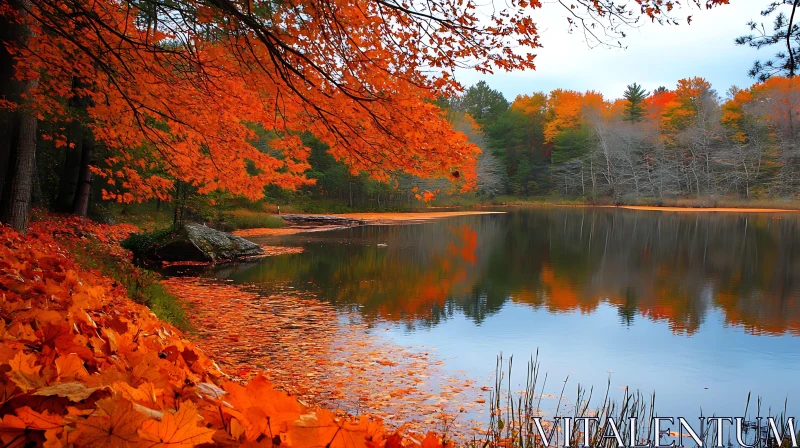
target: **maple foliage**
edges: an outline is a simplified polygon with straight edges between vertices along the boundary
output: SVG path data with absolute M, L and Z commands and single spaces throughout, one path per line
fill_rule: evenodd
M 710 83 L 703 78 L 697 77 L 680 79 L 676 87 L 672 101 L 668 102 L 661 113 L 661 128 L 668 133 L 673 133 L 685 129 L 691 121 L 698 113 L 705 95 L 712 94 L 713 91 Z
M 261 376 L 243 385 L 229 380 L 216 364 L 178 330 L 156 318 L 147 308 L 129 300 L 121 286 L 96 272 L 77 267 L 53 237 L 71 229 L 82 238 L 109 238 L 100 234 L 123 236 L 126 231 L 109 226 L 90 225 L 99 231 L 94 236 L 72 223 L 65 229 L 48 222 L 34 224 L 28 237 L 0 226 L 0 330 L 0 442 L 9 447 L 43 444 L 47 446 L 190 447 L 209 443 L 224 446 L 258 443 L 262 446 L 447 446 L 447 442 L 433 435 L 434 445 L 427 445 L 387 431 L 379 420 L 363 416 L 356 419 L 338 416 L 324 410 L 311 408 L 275 388 Z
M 496 69 L 534 68 L 531 51 L 516 54 L 511 47 L 537 47 L 535 25 L 524 12 L 539 5 L 535 1 L 492 16 L 493 27 L 481 27 L 473 4 L 427 5 L 421 1 L 407 5 L 391 2 L 294 3 L 191 1 L 174 5 L 75 0 L 62 3 L 35 1 L 23 16 L 6 7 L 2 11 L 11 20 L 25 22 L 33 37 L 14 50 L 18 78 L 42 78 L 27 106 L 41 119 L 69 119 L 63 98 L 89 97 L 87 124 L 96 139 L 112 151 L 106 167 L 94 169 L 107 180 L 106 197 L 125 202 L 155 197 L 168 199 L 176 178 L 195 184 L 201 193 L 224 190 L 258 199 L 267 184 L 293 189 L 310 182 L 304 177 L 309 153 L 297 133 L 309 131 L 330 146 L 330 154 L 349 165 L 354 173 L 365 171 L 381 181 L 397 170 L 424 177 L 458 174 L 457 179 L 464 189 L 474 184 L 474 160 L 479 150 L 453 129 L 431 99 L 460 88 L 451 75 L 454 68 L 467 66 L 486 72 Z M 424 74 L 432 70 L 444 72 L 436 76 Z M 65 145 L 63 136 L 51 136 Z
M 548 120 L 544 130 L 545 140 L 550 141 L 562 131 L 579 127 L 581 123 L 583 109 L 582 104 L 583 95 L 575 91 L 557 89 L 551 92 L 547 100 Z
M 674 91 L 664 89 L 664 91 L 654 92 L 644 100 L 648 108 L 648 117 L 651 121 L 658 122 L 667 104 L 674 102 L 676 97 Z

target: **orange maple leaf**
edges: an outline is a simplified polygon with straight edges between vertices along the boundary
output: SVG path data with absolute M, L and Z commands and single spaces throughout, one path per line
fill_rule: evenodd
M 97 409 L 87 420 L 77 420 L 76 427 L 79 435 L 76 441 L 76 445 L 89 446 L 119 447 L 124 448 L 140 446 L 141 440 L 137 431 L 147 419 L 144 415 L 135 410 L 132 403 L 121 398 L 116 397 L 102 400 L 97 402 Z
M 290 429 L 288 435 L 288 442 L 292 447 L 323 448 L 350 448 L 367 447 L 367 439 L 370 421 L 363 417 L 357 420 L 339 419 L 331 412 L 325 409 L 319 409 L 315 413 L 303 415 Z
M 175 414 L 165 414 L 161 422 L 153 419 L 145 421 L 138 433 L 143 440 L 154 442 L 156 447 L 182 448 L 188 448 L 205 443 L 211 443 L 215 430 L 203 427 L 197 425 L 199 418 L 196 406 L 190 402 L 183 402 Z
M 24 422 L 27 428 L 37 430 L 45 430 L 58 428 L 63 426 L 63 416 L 56 414 L 51 414 L 47 411 L 40 413 L 35 411 L 29 407 L 25 406 L 16 410 L 16 413 L 20 420 Z
M 26 354 L 20 351 L 10 362 L 11 370 L 10 379 L 25 392 L 35 389 L 44 385 L 45 381 L 40 375 L 41 366 L 35 365 L 37 357 L 33 354 Z

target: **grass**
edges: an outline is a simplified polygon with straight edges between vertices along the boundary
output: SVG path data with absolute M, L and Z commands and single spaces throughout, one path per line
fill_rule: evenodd
M 501 354 L 497 362 L 494 388 L 490 396 L 490 418 L 487 429 L 482 439 L 473 442 L 472 446 L 498 446 L 520 448 L 543 448 L 545 445 L 539 435 L 535 420 L 540 417 L 544 431 L 549 432 L 555 424 L 556 429 L 550 446 L 584 446 L 584 436 L 579 425 L 574 425 L 569 434 L 564 434 L 562 424 L 544 418 L 541 406 L 543 392 L 547 379 L 545 374 L 538 395 L 536 391 L 540 383 L 541 369 L 537 356 L 528 362 L 525 388 L 520 392 L 514 392 L 511 380 L 513 357 L 508 360 L 507 373 L 503 367 L 503 359 Z M 610 381 L 602 401 L 592 408 L 593 389 L 585 390 L 578 384 L 577 395 L 573 401 L 567 400 L 564 395 L 568 381 L 564 381 L 556 407 L 555 415 L 559 417 L 570 417 L 574 420 L 583 417 L 598 417 L 601 423 L 594 425 L 594 431 L 589 434 L 592 448 L 614 448 L 616 444 L 615 440 L 602 437 L 608 429 L 609 422 L 608 417 L 612 417 L 616 422 L 626 422 L 625 428 L 619 428 L 624 441 L 630 440 L 630 429 L 626 424 L 631 417 L 637 417 L 640 426 L 636 430 L 636 435 L 646 435 L 648 440 L 652 438 L 651 429 L 646 424 L 654 414 L 655 393 L 650 399 L 639 393 L 629 393 L 626 388 L 622 401 L 616 402 L 609 397 Z
M 279 228 L 285 225 L 284 220 L 280 217 L 268 212 L 262 212 L 244 209 L 221 212 L 219 227 L 225 230 L 233 230 L 259 228 Z
M 185 222 L 198 222 L 205 223 L 216 229 L 226 231 L 255 228 L 279 228 L 285 225 L 283 219 L 270 211 L 266 211 L 263 206 L 259 207 L 259 203 L 254 203 L 247 206 L 219 207 L 209 206 L 199 212 L 186 209 Z M 98 207 L 95 218 L 103 222 L 132 224 L 148 232 L 158 232 L 162 229 L 171 229 L 173 224 L 173 204 L 166 203 L 159 207 L 153 202 L 138 204 L 104 204 Z
M 120 258 L 108 252 L 106 247 L 100 243 L 92 240 L 84 240 L 70 248 L 76 262 L 82 266 L 92 269 L 96 269 L 104 275 L 113 279 L 126 288 L 129 297 L 135 301 L 145 305 L 153 311 L 159 318 L 172 324 L 184 331 L 191 331 L 191 326 L 180 300 L 175 296 L 169 293 L 160 282 L 161 276 L 157 273 L 134 266 L 129 260 Z

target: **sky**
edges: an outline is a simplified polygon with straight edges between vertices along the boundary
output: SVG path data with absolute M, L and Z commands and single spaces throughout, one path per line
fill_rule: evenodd
M 705 77 L 723 97 L 731 86 L 746 87 L 754 82 L 746 74 L 755 59 L 767 59 L 776 52 L 777 47 L 758 50 L 734 44 L 734 38 L 749 33 L 747 21 L 763 19 L 758 12 L 769 2 L 765 0 L 731 0 L 731 4 L 708 10 L 685 6 L 675 15 L 681 17 L 692 16 L 692 23 L 677 26 L 652 24 L 648 20 L 638 28 L 627 28 L 627 36 L 622 42 L 626 49 L 590 48 L 580 33 L 569 34 L 565 12 L 559 4 L 544 3 L 543 8 L 533 13 L 540 35 L 541 48 L 537 49 L 536 71 L 501 72 L 485 75 L 470 71 L 458 72 L 456 78 L 467 87 L 483 79 L 494 89 L 501 91 L 510 102 L 518 95 L 539 91 L 548 92 L 556 88 L 599 91 L 608 99 L 620 98 L 627 84 L 637 82 L 650 91 L 660 86 L 674 88 L 678 79 L 695 76 Z

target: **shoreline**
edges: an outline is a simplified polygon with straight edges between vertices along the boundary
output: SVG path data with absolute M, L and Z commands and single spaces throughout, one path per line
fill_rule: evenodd
M 262 228 L 244 229 L 233 231 L 234 235 L 246 238 L 284 236 L 302 233 L 341 229 L 361 225 L 385 225 L 408 224 L 418 224 L 444 218 L 462 216 L 497 214 L 504 214 L 504 211 L 490 211 L 468 210 L 466 211 L 438 212 L 374 212 L 331 214 L 305 214 L 297 216 L 318 217 L 330 217 L 354 220 L 353 225 L 322 225 L 292 226 L 277 228 Z M 362 224 L 355 224 L 359 220 Z
M 314 218 L 336 218 L 353 221 L 353 225 L 330 225 L 324 224 L 298 225 L 276 228 L 257 228 L 234 230 L 232 234 L 246 238 L 273 237 L 292 235 L 302 233 L 341 229 L 363 225 L 382 225 L 417 224 L 450 217 L 507 213 L 506 211 L 492 210 L 466 210 L 460 211 L 415 212 L 364 212 L 321 214 L 298 214 L 292 216 L 298 216 Z M 500 208 L 551 207 L 624 209 L 638 211 L 654 211 L 680 213 L 768 213 L 776 214 L 800 213 L 800 209 L 745 207 L 694 207 L 623 205 L 579 204 L 562 204 L 554 202 L 531 202 L 491 206 Z
M 751 208 L 719 207 L 671 207 L 623 205 L 619 206 L 597 206 L 605 208 L 617 208 L 633 210 L 648 211 L 676 212 L 681 213 L 690 212 L 709 212 L 732 213 L 795 213 L 800 212 L 800 210 L 794 209 Z

